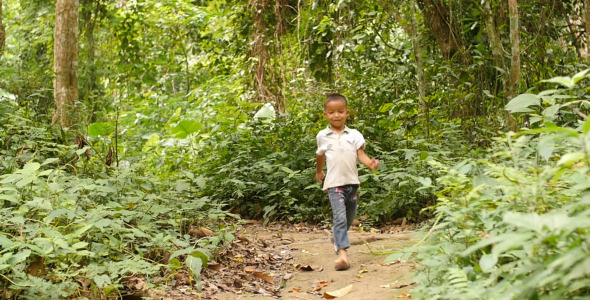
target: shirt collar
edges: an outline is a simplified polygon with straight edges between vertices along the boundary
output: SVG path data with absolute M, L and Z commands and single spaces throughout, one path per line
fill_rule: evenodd
M 329 135 L 335 133 L 331 128 L 331 125 L 328 125 L 326 129 L 328 130 L 327 135 Z M 350 133 L 350 129 L 345 125 L 344 130 L 343 128 L 343 133 Z

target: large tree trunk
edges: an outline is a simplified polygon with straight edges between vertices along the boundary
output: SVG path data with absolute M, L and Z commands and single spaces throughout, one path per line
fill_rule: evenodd
M 56 20 L 54 42 L 54 71 L 55 75 L 54 84 L 54 97 L 56 108 L 53 118 L 53 123 L 58 123 L 64 128 L 75 128 L 77 125 L 77 115 L 75 105 L 78 99 L 78 16 L 79 0 L 58 0 L 56 6 Z
M 0 0 L 0 58 L 1 60 L 4 51 L 5 45 L 5 30 L 4 26 L 2 22 L 2 0 Z
M 464 51 L 464 47 L 460 33 L 456 25 L 452 20 L 449 7 L 441 0 L 418 0 L 417 2 L 424 16 L 424 22 L 434 36 L 444 58 L 448 60 L 457 55 L 459 61 L 465 61 L 466 57 Z

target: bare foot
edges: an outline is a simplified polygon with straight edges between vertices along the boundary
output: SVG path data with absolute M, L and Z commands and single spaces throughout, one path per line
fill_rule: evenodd
M 338 271 L 342 271 L 347 270 L 350 268 L 350 264 L 346 261 L 344 261 L 339 259 L 335 261 L 335 270 Z
M 338 252 L 338 258 L 335 262 L 335 270 L 340 271 L 346 270 L 350 268 L 350 265 L 347 260 L 347 251 L 344 249 L 340 249 Z

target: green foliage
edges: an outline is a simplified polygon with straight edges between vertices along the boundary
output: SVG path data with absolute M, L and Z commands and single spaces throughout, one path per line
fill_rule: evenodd
M 434 160 L 428 161 L 439 175 L 436 181 L 437 204 L 433 208 L 438 217 L 433 223 L 425 244 L 408 249 L 408 254 L 413 254 L 421 266 L 414 279 L 419 283 L 412 296 L 423 299 L 581 299 L 590 292 L 588 248 L 590 223 L 590 186 L 589 182 L 590 148 L 590 120 L 571 122 L 569 117 L 560 126 L 546 120 L 535 129 L 525 129 L 498 139 L 485 158 L 467 161 L 473 167 L 466 172 L 457 166 L 447 165 Z M 546 95 L 551 95 L 551 99 L 562 99 L 561 107 L 570 107 L 582 102 L 580 109 L 588 110 L 584 94 L 578 94 L 578 98 L 570 97 L 568 92 L 577 87 L 572 86 L 565 90 L 558 90 L 517 97 L 506 107 L 516 112 L 543 104 L 543 109 L 538 116 L 552 116 L 546 112 L 553 109 L 554 103 L 548 103 Z M 569 81 L 563 78 L 548 81 L 553 82 Z M 535 112 L 531 109 L 528 115 L 535 116 Z
M 110 297 L 124 292 L 123 282 L 131 276 L 149 278 L 162 278 L 178 271 L 166 254 L 177 261 L 182 260 L 200 287 L 199 273 L 213 257 L 211 253 L 225 240 L 232 238 L 226 232 L 232 225 L 225 225 L 225 219 L 234 219 L 206 197 L 196 197 L 179 181 L 164 181 L 151 175 L 150 170 L 139 164 L 131 164 L 124 168 L 115 169 L 106 167 L 99 156 L 86 157 L 87 148 L 76 149 L 71 146 L 61 146 L 51 142 L 51 133 L 37 127 L 34 123 L 19 116 L 18 111 L 12 115 L 2 115 L 0 133 L 3 138 L 0 183 L 0 261 L 1 292 L 5 295 L 18 295 L 25 298 L 45 297 L 59 299 L 81 294 Z M 206 223 L 210 226 L 218 226 L 219 235 L 197 240 L 188 234 L 190 226 L 201 226 Z M 96 125 L 100 133 L 104 126 Z M 10 104 L 1 101 L 3 107 Z

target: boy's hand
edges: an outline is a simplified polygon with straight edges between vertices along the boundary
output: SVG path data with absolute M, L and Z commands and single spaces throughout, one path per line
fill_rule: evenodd
M 380 162 L 378 159 L 374 158 L 370 160 L 369 168 L 372 170 L 377 170 Z
M 325 174 L 322 170 L 321 172 L 316 172 L 316 180 L 321 183 L 324 179 L 325 178 Z

